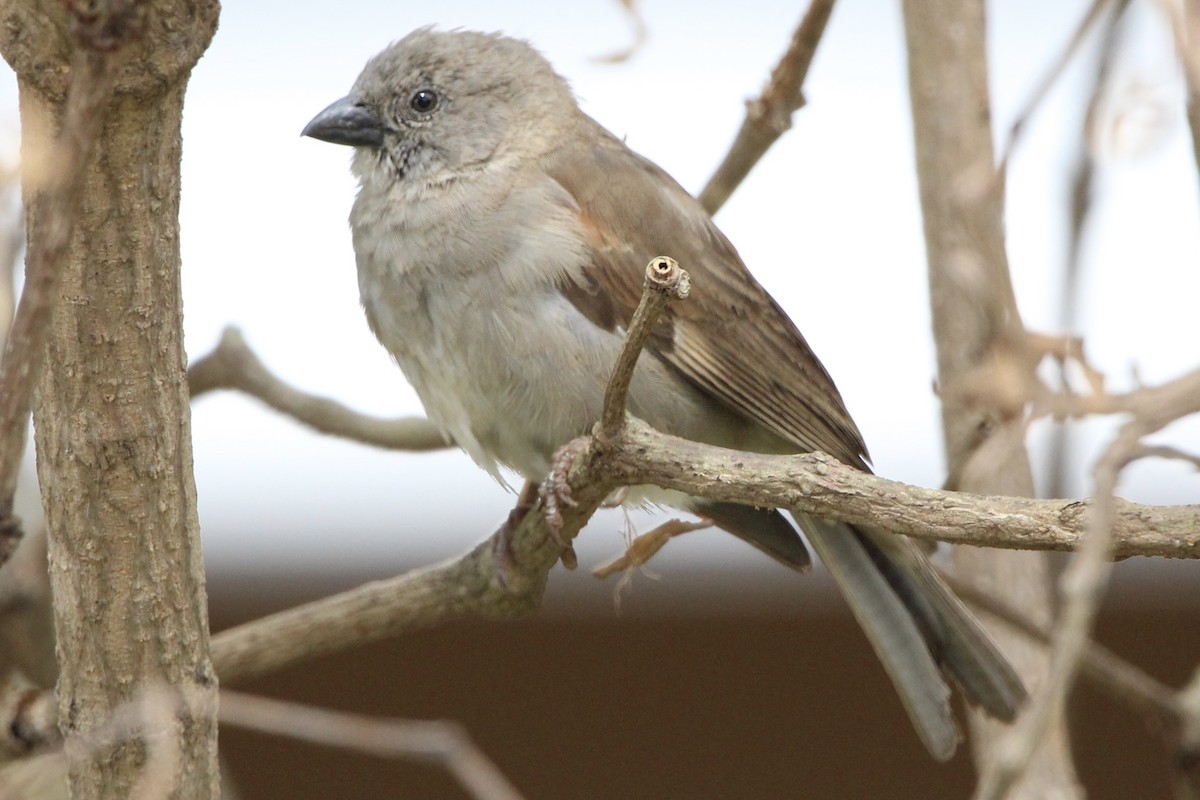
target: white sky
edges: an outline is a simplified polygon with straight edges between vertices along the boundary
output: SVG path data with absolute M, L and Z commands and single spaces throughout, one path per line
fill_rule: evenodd
M 298 137 L 313 114 L 346 93 L 368 56 L 421 24 L 502 31 L 532 40 L 571 81 L 587 112 L 695 191 L 718 162 L 742 119 L 744 100 L 757 92 L 784 47 L 804 4 L 750 0 L 734 5 L 654 0 L 641 3 L 651 41 L 630 63 L 610 67 L 591 59 L 626 46 L 631 33 L 615 1 L 504 3 L 449 0 L 428 4 L 346 0 L 333 13 L 328 2 L 229 2 L 213 45 L 194 72 L 185 110 L 182 229 L 187 349 L 194 359 L 211 348 L 225 324 L 238 324 L 269 367 L 297 386 L 382 416 L 421 412 L 414 394 L 367 328 L 360 309 L 346 217 L 354 194 L 347 149 Z M 841 0 L 807 82 L 808 107 L 717 218 L 748 264 L 793 317 L 833 375 L 869 443 L 878 473 L 900 480 L 936 487 L 943 477 L 920 221 L 913 166 L 898 2 Z M 242 396 L 226 394 L 199 400 L 193 411 L 197 478 L 207 557 L 218 569 L 265 557 L 276 563 L 382 564 L 383 571 L 462 551 L 495 528 L 513 499 L 457 452 L 420 455 L 385 453 L 315 435 Z M 1105 130 L 1103 194 L 1089 231 L 1079 323 L 1094 362 L 1111 376 L 1113 389 L 1129 388 L 1134 366 L 1144 382 L 1166 380 L 1200 363 L 1200 214 L 1196 176 L 1181 108 L 1181 79 L 1164 25 L 1141 3 L 1134 45 L 1118 68 L 1118 98 Z M 1090 80 L 1090 56 L 1071 69 L 1038 112 L 1012 166 L 1007 223 L 1014 281 L 1028 327 L 1054 332 L 1065 249 L 1067 174 L 1077 148 L 1081 97 Z M 1004 132 L 1089 2 L 1010 0 L 995 4 L 991 21 L 995 121 Z M 1182 464 L 1146 464 L 1130 470 L 1121 493 L 1150 502 L 1198 502 L 1200 481 Z M 675 545 L 676 558 L 759 565 L 762 557 L 720 533 L 705 533 Z M 614 513 L 586 533 L 580 555 L 585 564 L 618 552 L 620 520 Z M 1085 468 L 1111 422 L 1082 425 L 1074 493 L 1087 492 Z M 1200 451 L 1200 421 L 1168 430 L 1169 440 Z M 16 112 L 12 76 L 5 73 L 0 101 Z

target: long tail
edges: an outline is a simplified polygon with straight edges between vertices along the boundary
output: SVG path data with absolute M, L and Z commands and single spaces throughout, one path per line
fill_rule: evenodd
M 950 690 L 942 676 L 944 670 L 954 677 L 972 700 L 998 719 L 1011 720 L 1027 694 L 1019 677 L 969 611 L 939 579 L 922 551 L 911 540 L 891 534 L 861 529 L 799 513 L 793 513 L 815 551 L 831 573 L 892 680 L 922 741 L 935 759 L 946 760 L 953 756 L 959 737 L 949 704 Z

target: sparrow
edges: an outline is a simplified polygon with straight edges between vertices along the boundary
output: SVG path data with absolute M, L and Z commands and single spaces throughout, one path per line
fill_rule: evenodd
M 535 482 L 547 476 L 556 448 L 589 431 L 600 416 L 605 387 L 641 293 L 645 264 L 659 253 L 674 257 L 691 275 L 691 297 L 666 309 L 637 365 L 626 409 L 665 433 L 727 448 L 773 454 L 821 451 L 861 470 L 869 470 L 867 449 L 830 376 L 786 313 L 752 276 L 735 249 L 696 200 L 668 175 L 581 111 L 568 84 L 529 43 L 498 34 L 417 29 L 369 60 L 347 96 L 325 108 L 303 129 L 303 135 L 354 148 L 351 167 L 359 188 L 350 217 L 361 299 L 370 327 L 413 385 L 430 419 L 480 466 L 497 477 L 504 466 Z M 1026 695 L 1020 678 L 978 623 L 932 569 L 922 548 L 903 536 L 794 512 L 746 507 L 673 494 L 650 497 L 699 514 L 789 566 L 802 571 L 811 561 L 798 527 L 832 575 L 894 684 L 922 742 L 939 761 L 952 757 L 960 737 L 949 704 L 951 680 L 991 716 L 1011 721 Z

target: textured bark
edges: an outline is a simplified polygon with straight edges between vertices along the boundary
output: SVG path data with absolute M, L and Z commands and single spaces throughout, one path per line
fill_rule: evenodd
M 192 464 L 188 395 L 182 339 L 178 216 L 181 112 L 188 74 L 214 33 L 219 6 L 210 0 L 164 0 L 156 3 L 98 5 L 100 15 L 122 5 L 136 9 L 142 34 L 123 55 L 115 90 L 86 177 L 82 207 L 62 269 L 61 296 L 51 322 L 44 369 L 34 397 L 35 441 L 47 523 L 59 666 L 59 719 L 67 744 L 69 786 L 73 798 L 126 798 L 145 772 L 147 747 L 139 734 L 114 730 L 112 718 L 149 689 L 167 687 L 190 699 L 216 689 L 208 653 L 208 620 Z M 12 1 L 0 13 L 0 48 L 19 76 L 24 163 L 34 165 L 23 185 L 29 239 L 35 242 L 45 223 L 38 181 L 38 156 L 60 127 L 74 39 L 65 4 Z M 215 798 L 218 794 L 215 717 L 208 713 L 180 712 L 153 732 L 173 755 L 169 798 Z
M 1020 392 L 997 392 L 987 405 L 952 390 L 987 375 L 992 385 L 1004 389 L 1005 377 L 1029 366 L 1024 337 L 1009 275 L 1003 236 L 1003 180 L 995 177 L 987 76 L 984 0 L 905 0 L 904 9 L 916 157 L 927 250 L 934 333 L 938 351 L 938 381 L 943 397 L 943 426 L 951 488 L 976 493 L 1033 496 L 1033 481 L 1024 442 L 1023 399 Z M 959 569 L 985 587 L 994 590 L 1033 619 L 1044 621 L 1053 602 L 1046 556 L 1038 553 L 1009 553 L 957 548 L 955 560 Z M 1011 797 L 1070 798 L 1082 796 L 1074 771 L 1065 724 L 1061 719 L 1048 736 L 1025 780 Z M 1047 661 L 1039 646 L 997 626 L 992 632 L 1033 690 L 1045 673 Z M 997 726 L 975 714 L 972 719 L 977 762 L 985 764 Z

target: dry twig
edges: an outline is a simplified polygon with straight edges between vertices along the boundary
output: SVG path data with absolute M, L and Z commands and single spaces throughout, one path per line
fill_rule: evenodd
M 192 398 L 220 389 L 236 389 L 258 399 L 274 409 L 319 432 L 382 448 L 412 451 L 424 451 L 448 448 L 451 444 L 432 423 L 421 417 L 381 419 L 360 414 L 330 399 L 308 395 L 288 385 L 272 374 L 250 348 L 238 328 L 228 326 L 223 333 L 217 348 L 189 366 L 188 380 Z
M 1200 0 L 1183 0 L 1181 13 L 1178 4 L 1165 0 L 1158 0 L 1157 4 L 1170 23 L 1177 53 L 1182 64 L 1186 86 L 1186 116 L 1191 136 L 1195 166 L 1200 172 Z
M 1085 231 L 1093 206 L 1096 163 L 1092 146 L 1104 99 L 1108 95 L 1121 32 L 1120 23 L 1128 6 L 1128 0 L 1117 0 L 1117 6 L 1107 19 L 1087 110 L 1084 116 L 1078 152 L 1072 169 L 1068 247 L 1064 263 L 1059 311 L 1060 330 L 1069 331 L 1076 329 L 1076 311 L 1084 263 L 1082 259 Z M 1049 453 L 1047 493 L 1051 496 L 1066 496 L 1068 450 L 1070 426 L 1062 423 L 1052 429 Z M 1076 361 L 1083 367 L 1094 394 L 1102 391 L 1099 373 L 1091 369 L 1082 355 L 1082 341 L 1072 337 L 1063 337 L 1067 341 L 1079 341 Z M 1070 382 L 1066 367 L 1070 353 L 1064 353 L 1058 357 L 1060 378 L 1063 391 L 1069 391 Z
M 712 521 L 704 519 L 694 522 L 671 519 L 649 531 L 639 535 L 630 542 L 622 555 L 610 562 L 593 569 L 593 575 L 597 578 L 604 579 L 618 572 L 628 573 L 646 564 L 672 539 L 680 535 L 712 527 Z
M 748 101 L 746 115 L 733 144 L 723 160 L 698 196 L 699 201 L 710 214 L 714 215 L 776 140 L 791 127 L 791 116 L 804 105 L 803 84 L 833 8 L 834 0 L 811 0 L 809 8 L 793 35 L 788 49 L 773 70 L 766 86 L 758 98 Z
M 1098 689 L 1134 712 L 1162 720 L 1167 728 L 1178 725 L 1183 716 L 1178 698 L 1172 690 L 1142 670 L 1095 642 L 1089 642 L 1086 646 L 1080 662 L 1080 674 Z M 1052 641 L 1054 633 L 1049 626 L 1035 622 L 1006 603 L 949 573 L 941 573 L 942 577 L 960 598 L 974 608 L 1000 620 L 1038 642 L 1048 646 Z
M 492 761 L 475 745 L 462 727 L 448 721 L 426 721 L 374 718 L 226 691 L 221 691 L 219 716 L 222 723 L 284 737 L 391 758 L 407 758 L 442 765 L 476 800 L 521 800 L 522 796 Z
M 673 300 L 686 298 L 690 291 L 690 277 L 672 257 L 660 256 L 652 259 L 647 266 L 642 297 L 634 312 L 605 393 L 598 433 L 603 439 L 610 439 L 618 435 L 625 420 L 625 408 L 629 387 L 640 355 L 653 330 L 654 324 L 662 310 Z
M 617 4 L 621 6 L 631 27 L 633 39 L 629 46 L 601 56 L 594 57 L 593 60 L 599 63 L 614 64 L 622 63 L 633 57 L 642 47 L 648 39 L 648 32 L 646 24 L 637 6 L 636 0 L 618 0 Z
M 1101 17 L 1106 7 L 1112 0 L 1094 0 L 1062 51 L 1047 71 L 1032 94 L 1018 112 L 1010 128 L 996 172 L 996 182 L 1003 182 L 1007 173 L 1007 167 L 1028 122 L 1079 49 Z

